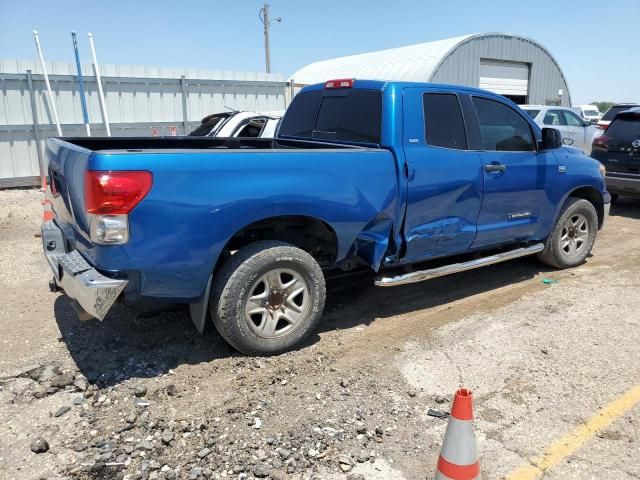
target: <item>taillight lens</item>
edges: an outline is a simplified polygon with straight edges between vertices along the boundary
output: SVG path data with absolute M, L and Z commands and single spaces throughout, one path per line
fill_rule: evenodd
M 593 141 L 592 146 L 593 149 L 606 151 L 608 147 L 608 141 L 611 139 L 603 133 L 602 135 L 595 137 Z
M 85 208 L 88 213 L 97 214 L 108 214 L 113 215 L 128 214 L 149 192 L 153 184 L 152 174 L 147 171 L 87 171 L 85 175 Z
M 606 130 L 608 125 L 599 123 L 595 125 L 596 128 L 602 130 Z

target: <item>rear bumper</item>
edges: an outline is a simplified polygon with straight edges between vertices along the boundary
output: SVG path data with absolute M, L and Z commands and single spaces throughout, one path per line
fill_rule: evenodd
M 633 195 L 640 195 L 640 175 L 628 174 L 614 175 L 606 175 L 606 182 L 607 190 L 611 193 Z
M 77 250 L 66 251 L 67 247 L 63 232 L 54 221 L 47 221 L 41 226 L 44 254 L 53 272 L 55 283 L 90 316 L 102 320 L 106 315 L 120 294 L 128 284 L 128 280 L 114 279 L 103 275 L 84 259 Z

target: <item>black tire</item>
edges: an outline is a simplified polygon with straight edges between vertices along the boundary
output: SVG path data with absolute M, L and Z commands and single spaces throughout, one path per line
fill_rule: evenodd
M 556 268 L 563 269 L 574 267 L 583 263 L 591 251 L 595 241 L 598 227 L 598 217 L 594 206 L 588 201 L 583 199 L 570 197 L 566 202 L 551 234 L 545 242 L 545 249 L 537 256 L 542 262 Z M 572 226 L 575 219 L 583 219 L 589 232 L 584 232 L 580 229 L 573 233 L 572 227 L 567 227 L 569 221 Z M 572 234 L 575 241 L 573 249 L 570 244 Z
M 260 241 L 242 248 L 228 259 L 215 278 L 210 299 L 210 312 L 216 329 L 229 344 L 240 352 L 250 355 L 271 355 L 284 352 L 300 344 L 315 328 L 322 314 L 326 296 L 326 289 L 324 275 L 316 260 L 306 252 L 292 245 L 278 241 Z M 265 276 L 277 275 L 278 285 L 286 285 L 282 281 L 288 273 L 306 289 L 295 298 L 287 296 L 285 287 L 277 293 L 269 294 L 276 289 L 269 288 L 269 280 L 265 280 Z M 245 312 L 259 301 L 254 299 L 265 293 L 256 293 L 261 288 L 267 290 L 265 300 L 260 300 L 263 313 L 250 315 Z M 263 322 L 274 326 L 274 332 L 269 334 L 256 334 Z M 298 320 L 289 324 L 290 319 L 284 318 L 278 319 L 279 316 L 285 317 L 291 314 L 297 316 Z M 288 308 L 292 301 L 303 305 L 297 307 L 301 312 Z M 265 303 L 275 298 L 270 307 L 264 307 Z M 281 307 L 273 309 L 279 299 Z M 281 323 L 286 325 L 279 330 L 275 330 Z M 257 316 L 263 319 L 258 322 L 252 319 Z

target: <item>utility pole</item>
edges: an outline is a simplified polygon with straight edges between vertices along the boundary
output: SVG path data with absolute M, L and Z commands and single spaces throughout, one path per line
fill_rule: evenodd
M 269 11 L 270 5 L 266 3 L 262 7 L 259 12 L 259 17 L 264 27 L 264 37 L 265 59 L 265 63 L 266 73 L 271 73 L 270 45 L 269 31 L 270 27 L 270 23 L 273 21 L 282 22 L 282 17 L 277 17 L 272 20 L 269 15 Z

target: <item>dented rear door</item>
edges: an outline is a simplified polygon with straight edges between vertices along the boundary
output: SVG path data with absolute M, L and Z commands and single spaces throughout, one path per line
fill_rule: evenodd
M 463 108 L 458 95 L 454 90 L 434 88 L 408 88 L 404 90 L 404 134 L 403 145 L 407 164 L 406 172 L 408 179 L 408 196 L 404 230 L 407 247 L 406 262 L 465 252 L 470 246 L 476 235 L 476 226 L 482 200 L 483 186 L 482 166 L 478 153 L 469 149 L 464 122 Z

